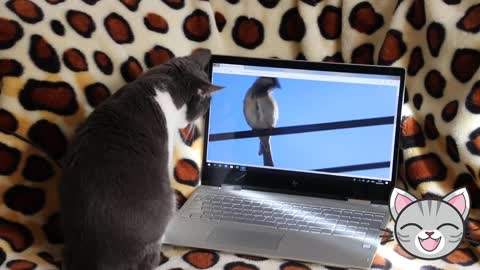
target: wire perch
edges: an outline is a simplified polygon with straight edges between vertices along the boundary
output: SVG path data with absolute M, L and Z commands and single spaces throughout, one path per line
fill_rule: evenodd
M 324 123 L 318 124 L 302 125 L 283 127 L 279 127 L 266 129 L 241 131 L 233 132 L 210 134 L 209 139 L 210 142 L 217 141 L 248 138 L 266 136 L 286 135 L 289 134 L 313 132 L 340 129 L 352 128 L 381 125 L 394 124 L 394 116 L 389 117 L 383 117 L 364 119 L 345 121 Z

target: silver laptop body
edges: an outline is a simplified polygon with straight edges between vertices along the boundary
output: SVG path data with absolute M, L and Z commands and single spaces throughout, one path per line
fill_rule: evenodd
M 223 56 L 212 56 L 210 71 L 212 83 L 226 87 L 213 95 L 210 110 L 206 117 L 202 183 L 170 222 L 163 239 L 166 244 L 219 250 L 228 252 L 319 263 L 333 267 L 370 268 L 389 214 L 387 201 L 397 172 L 399 125 L 404 84 L 404 70 L 400 68 L 263 59 Z M 247 119 L 246 98 L 250 95 L 255 98 L 273 98 L 277 113 L 276 126 L 264 129 L 252 128 Z M 264 116 L 268 110 L 256 99 L 256 112 Z M 260 81 L 260 77 L 277 79 L 273 86 Z M 258 138 L 270 135 L 269 148 L 263 148 L 266 141 Z M 271 160 L 264 160 L 267 149 Z M 271 87 L 266 92 L 258 87 Z

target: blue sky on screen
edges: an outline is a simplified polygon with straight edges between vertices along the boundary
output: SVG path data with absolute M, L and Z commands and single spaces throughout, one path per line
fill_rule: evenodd
M 282 89 L 276 89 L 273 93 L 279 107 L 279 116 L 277 127 L 322 123 L 391 116 L 395 115 L 397 90 L 397 86 L 345 83 L 278 78 Z M 297 170 L 308 170 L 389 161 L 391 156 L 393 132 L 393 124 L 354 128 L 272 136 L 271 141 L 272 154 L 275 167 Z M 258 77 L 252 76 L 214 73 L 212 83 L 226 87 L 213 95 L 211 107 L 209 134 L 250 130 L 243 114 L 243 99 L 246 92 Z M 259 166 L 263 166 L 263 157 L 258 155 L 259 145 L 259 138 L 239 139 L 209 142 L 207 160 L 211 161 Z M 388 179 L 390 174 L 390 168 L 345 172 L 344 174 L 350 175 Z

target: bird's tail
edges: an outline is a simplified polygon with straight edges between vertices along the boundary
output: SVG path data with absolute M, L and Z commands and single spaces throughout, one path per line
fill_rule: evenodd
M 258 155 L 263 155 L 264 165 L 267 166 L 274 166 L 272 157 L 270 141 L 270 136 L 263 136 L 259 138 L 260 140 L 260 144 L 259 151 Z

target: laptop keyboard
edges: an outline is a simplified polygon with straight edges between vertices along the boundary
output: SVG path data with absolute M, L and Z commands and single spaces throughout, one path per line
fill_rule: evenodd
M 381 214 L 372 212 L 353 211 L 348 209 L 333 208 L 266 200 L 257 200 L 241 197 L 207 194 L 197 194 L 187 209 L 183 210 L 182 217 L 185 218 L 221 222 L 223 221 L 257 225 L 284 230 L 307 232 L 318 234 L 335 235 L 362 240 L 374 241 L 378 236 L 381 225 L 385 216 Z

